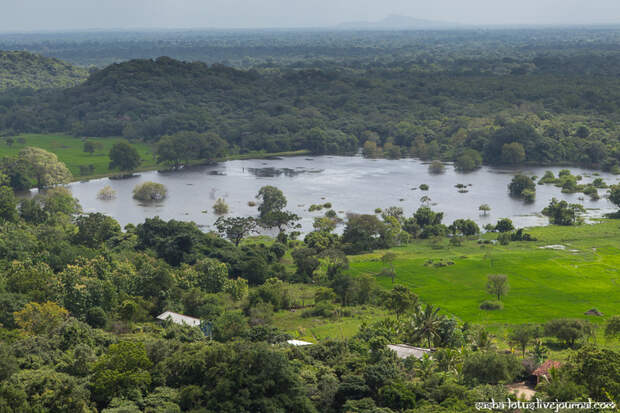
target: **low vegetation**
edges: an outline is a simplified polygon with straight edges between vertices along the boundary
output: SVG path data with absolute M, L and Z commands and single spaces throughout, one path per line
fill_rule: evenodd
M 162 184 L 153 182 L 145 182 L 136 186 L 133 191 L 133 197 L 138 200 L 146 202 L 155 201 L 160 201 L 167 197 L 167 191 L 166 187 Z

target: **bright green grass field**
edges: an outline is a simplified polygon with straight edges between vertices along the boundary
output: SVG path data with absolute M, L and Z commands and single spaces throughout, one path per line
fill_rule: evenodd
M 93 154 L 84 153 L 83 149 L 84 141 L 80 138 L 59 134 L 24 134 L 13 138 L 15 142 L 9 147 L 4 139 L 0 141 L 0 157 L 16 155 L 21 149 L 27 146 L 39 147 L 48 151 L 55 153 L 61 161 L 65 163 L 76 179 L 80 177 L 80 165 L 86 166 L 92 164 L 95 168 L 94 173 L 89 176 L 98 176 L 105 175 L 110 173 L 108 166 L 110 161 L 108 154 L 114 144 L 122 141 L 127 142 L 124 138 L 88 138 L 88 140 L 94 143 L 99 143 L 103 146 Z M 139 142 L 131 142 L 132 146 L 136 147 L 142 159 L 142 163 L 139 169 L 153 169 L 156 165 L 153 155 L 152 148 L 146 144 Z M 25 139 L 25 143 L 17 143 L 20 138 Z
M 460 247 L 449 247 L 446 243 L 443 249 L 432 249 L 428 242 L 422 241 L 393 249 L 397 256 L 395 262 L 396 282 L 410 287 L 424 302 L 433 304 L 465 321 L 491 325 L 537 322 L 543 322 L 556 318 L 585 318 L 584 312 L 595 307 L 606 315 L 603 320 L 614 314 L 620 314 L 620 221 L 607 221 L 599 224 L 576 227 L 544 227 L 527 230 L 539 240 L 535 242 L 516 242 L 506 246 L 480 246 L 473 240 Z M 480 303 L 493 298 L 485 289 L 488 274 L 500 273 L 508 275 L 510 291 L 503 299 L 504 309 L 499 311 L 484 311 L 479 309 Z M 380 251 L 372 254 L 350 257 L 352 274 L 378 274 L 383 267 L 380 258 L 384 252 Z M 444 262 L 453 261 L 454 265 L 439 267 L 424 264 L 431 259 L 437 263 L 441 258 Z M 378 284 L 386 288 L 391 288 L 391 279 L 387 277 L 377 277 Z M 538 248 L 553 244 L 566 245 L 566 250 L 560 251 Z M 586 317 L 595 321 L 602 321 L 597 317 Z

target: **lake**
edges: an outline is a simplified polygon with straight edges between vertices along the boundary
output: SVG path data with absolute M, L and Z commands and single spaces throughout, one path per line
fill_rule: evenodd
M 248 201 L 256 201 L 255 197 L 260 187 L 270 185 L 280 188 L 288 199 L 288 209 L 300 215 L 304 232 L 311 231 L 313 218 L 322 215 L 325 211 L 308 212 L 309 205 L 330 202 L 341 218 L 349 212 L 373 214 L 376 208 L 400 206 L 409 217 L 421 204 L 420 199 L 425 195 L 431 198 L 432 209 L 445 212 L 444 223 L 449 224 L 456 218 L 471 218 L 481 225 L 496 222 L 499 218 L 510 217 L 518 227 L 546 225 L 549 221 L 539 213 L 553 197 L 584 205 L 588 210 L 588 217 L 598 217 L 616 209 L 604 196 L 606 189 L 599 190 L 601 200 L 593 201 L 582 194 L 562 194 L 559 188 L 552 185 L 537 185 L 536 202 L 528 203 L 509 197 L 507 186 L 514 174 L 520 171 L 529 175 L 543 176 L 545 170 L 552 170 L 556 176 L 561 167 L 527 167 L 516 169 L 485 167 L 470 173 L 459 173 L 448 163 L 444 174 L 434 175 L 428 172 L 428 163 L 415 159 L 388 160 L 384 159 L 366 159 L 360 156 L 317 156 L 233 161 L 171 172 L 145 172 L 134 178 L 123 180 L 100 179 L 73 183 L 69 186 L 85 212 L 101 212 L 116 218 L 122 225 L 143 223 L 144 218 L 158 216 L 165 220 L 173 219 L 195 222 L 208 231 L 217 218 L 211 208 L 218 197 L 224 198 L 230 208 L 229 216 L 257 215 L 257 208 L 248 205 Z M 161 202 L 146 204 L 132 199 L 132 190 L 136 185 L 146 181 L 163 183 L 168 188 L 168 197 Z M 109 184 L 117 193 L 117 199 L 106 201 L 97 199 L 98 190 Z M 574 175 L 580 174 L 584 176 L 582 183 L 591 182 L 595 171 L 578 168 L 569 168 Z M 600 171 L 600 176 L 609 184 L 619 182 L 618 177 Z M 477 208 L 485 202 L 493 208 L 487 216 L 481 216 Z M 468 192 L 460 193 L 456 184 L 465 184 Z M 417 188 L 422 184 L 430 185 L 427 192 Z

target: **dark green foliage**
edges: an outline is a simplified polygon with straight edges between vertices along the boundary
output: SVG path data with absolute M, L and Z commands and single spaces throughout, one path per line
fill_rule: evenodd
M 514 355 L 497 353 L 490 351 L 484 352 L 476 352 L 466 359 L 463 365 L 463 372 L 464 380 L 470 384 L 488 384 L 511 383 L 521 374 L 522 367 L 520 362 Z
M 474 221 L 467 219 L 456 219 L 453 223 L 449 228 L 453 235 L 471 236 L 479 234 L 480 230 L 478 226 Z
M 109 165 L 109 169 L 117 169 L 123 172 L 130 172 L 136 169 L 140 165 L 141 161 L 140 155 L 134 147 L 124 142 L 121 142 L 114 145 L 110 151 L 109 156 L 111 161 Z
M 544 335 L 554 337 L 563 342 L 566 346 L 571 347 L 575 346 L 576 341 L 589 335 L 592 333 L 592 326 L 587 321 L 576 319 L 558 319 L 556 320 L 552 320 L 546 323 L 544 327 Z
M 228 217 L 230 218 L 221 217 L 214 223 L 219 233 L 225 236 L 237 246 L 247 236 L 256 231 L 257 224 L 255 219 L 252 217 Z
M 319 267 L 320 263 L 317 256 L 317 251 L 312 248 L 307 248 L 305 247 L 297 249 L 292 252 L 292 256 L 295 264 L 297 268 L 297 273 L 304 281 L 308 281 L 312 280 L 313 274 L 315 270 Z
M 218 35 L 174 43 L 158 42 L 139 55 L 157 58 L 126 61 L 94 72 L 83 85 L 53 93 L 39 94 L 15 90 L 7 96 L 7 110 L 0 113 L 0 130 L 19 132 L 42 131 L 64 131 L 80 136 L 120 136 L 153 141 L 180 133 L 220 136 L 233 151 L 278 151 L 307 149 L 314 153 L 352 153 L 363 143 L 374 145 L 373 155 L 394 158 L 411 154 L 427 159 L 453 159 L 460 170 L 474 170 L 480 163 L 480 152 L 488 163 L 570 161 L 611 166 L 616 161 L 610 151 L 616 138 L 611 127 L 619 93 L 614 81 L 616 57 L 611 51 L 613 34 L 586 32 L 536 35 L 540 54 L 534 54 L 511 43 L 517 38 L 524 44 L 531 40 L 529 32 L 492 33 L 473 38 L 471 34 L 434 33 L 432 37 L 443 37 L 442 48 L 415 33 L 383 34 L 335 34 L 327 46 L 325 34 L 265 34 L 273 43 L 254 48 L 239 47 L 238 34 L 215 41 Z M 128 60 L 139 42 L 132 41 L 121 48 L 90 44 L 87 48 L 95 60 L 108 62 Z M 186 162 L 190 152 L 172 144 L 170 139 L 164 138 L 159 149 L 160 161 L 176 166 Z M 604 120 L 599 124 L 588 121 L 588 129 L 597 130 L 584 140 L 581 125 L 593 112 Z M 233 59 L 242 70 L 198 61 L 218 62 Z M 190 157 L 213 160 L 219 146 L 214 144 L 206 159 L 197 150 Z M 266 63 L 266 50 L 290 57 L 295 63 L 270 56 Z M 574 45 L 587 42 L 592 46 L 586 54 Z M 581 39 L 558 47 L 560 37 Z M 189 62 L 159 56 L 159 52 L 177 56 Z M 246 57 L 258 52 L 263 64 Z M 253 38 L 244 44 L 259 44 L 266 40 Z M 389 64 L 371 56 L 389 56 Z M 74 43 L 62 52 L 76 53 Z M 308 56 L 319 56 L 310 63 L 302 61 Z M 106 48 L 107 57 L 99 55 L 99 47 Z M 374 45 L 360 50 L 358 44 Z M 52 45 L 45 43 L 46 53 Z
M 498 221 L 494 229 L 498 232 L 502 233 L 509 232 L 514 230 L 514 226 L 512 222 L 513 221 L 508 218 L 503 218 L 499 220 Z
M 482 164 L 482 157 L 480 153 L 474 149 L 466 149 L 455 161 L 455 168 L 460 171 L 469 172 L 478 169 Z
M 74 377 L 48 368 L 30 370 L 26 369 L 16 373 L 0 385 L 0 404 L 15 412 L 44 411 L 56 412 L 77 411 L 87 411 L 92 408 L 91 395 L 85 384 Z
M 553 224 L 558 225 L 575 225 L 583 222 L 583 219 L 581 215 L 585 213 L 585 208 L 580 204 L 570 204 L 564 200 L 560 201 L 553 197 L 549 205 L 542 210 L 542 214 L 549 217 L 549 221 Z
M 612 338 L 620 336 L 620 316 L 618 315 L 614 315 L 616 316 L 611 317 L 608 322 L 605 328 L 605 336 L 608 337 Z
M 106 354 L 99 359 L 93 368 L 92 388 L 95 399 L 100 403 L 104 405 L 114 397 L 125 397 L 136 400 L 142 392 L 146 391 L 151 382 L 151 376 L 148 370 L 152 364 L 147 355 L 144 344 L 137 342 L 122 341 L 117 344 L 110 345 Z
M 517 197 L 521 197 L 527 200 L 533 200 L 534 195 L 531 194 L 534 193 L 535 195 L 536 186 L 534 182 L 530 177 L 523 175 L 516 175 L 508 186 L 509 191 L 511 195 Z
M 120 226 L 116 220 L 100 213 L 93 213 L 85 215 L 79 216 L 76 220 L 78 231 L 74 238 L 74 242 L 85 245 L 92 248 L 99 246 L 103 243 L 111 238 L 120 234 L 121 230 Z
M 204 233 L 193 223 L 182 222 L 173 220 L 166 222 L 157 217 L 151 219 L 147 218 L 143 224 L 139 224 L 136 228 L 137 241 L 137 249 L 151 248 L 162 258 L 172 265 L 177 266 L 183 263 L 193 264 L 202 256 L 218 255 L 223 254 L 230 257 L 226 251 L 230 251 L 230 244 L 220 238 Z
M 93 307 L 88 310 L 86 314 L 86 321 L 91 327 L 96 328 L 104 328 L 107 323 L 107 316 L 103 308 L 96 306 L 98 307 Z
M 16 207 L 17 206 L 17 202 L 12 188 L 8 186 L 0 186 L 0 222 L 5 221 L 11 222 L 15 221 L 18 215 Z
M 158 163 L 166 163 L 177 169 L 182 165 L 195 160 L 202 160 L 211 161 L 224 155 L 227 143 L 214 133 L 205 133 L 187 132 L 178 132 L 172 135 L 165 136 L 160 139 L 157 146 L 156 154 Z
M 482 302 L 480 305 L 480 309 L 483 310 L 492 310 L 490 311 L 497 310 L 502 310 L 504 307 L 502 302 L 500 301 L 487 301 L 489 300 Z
M 620 353 L 609 350 L 596 348 L 591 346 L 586 346 L 571 356 L 570 363 L 567 368 L 573 380 L 579 385 L 585 387 L 590 397 L 597 400 L 608 400 L 609 397 L 615 397 L 620 394 Z
M 385 224 L 374 215 L 365 215 L 349 214 L 347 222 L 343 233 L 342 240 L 343 246 L 348 253 L 360 253 L 387 247 L 386 234 L 387 229 Z
M 281 411 L 310 412 L 316 411 L 303 391 L 302 383 L 292 366 L 282 352 L 265 343 L 241 343 L 237 344 L 214 344 L 210 346 L 188 347 L 178 352 L 167 361 L 167 382 L 171 385 L 181 387 L 181 408 L 201 408 L 213 411 L 239 411 L 258 412 Z
M 23 51 L 0 51 L 0 92 L 9 89 L 25 88 L 36 89 L 50 89 L 74 86 L 79 84 L 86 80 L 88 73 L 85 68 L 77 67 L 56 59 L 41 56 Z

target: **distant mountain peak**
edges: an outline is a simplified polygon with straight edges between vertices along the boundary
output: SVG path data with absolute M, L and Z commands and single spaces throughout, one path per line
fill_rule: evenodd
M 409 16 L 394 14 L 390 14 L 383 19 L 378 21 L 363 21 L 345 22 L 338 25 L 338 28 L 342 29 L 365 30 L 408 30 L 441 29 L 446 29 L 462 27 L 463 26 L 457 23 L 436 21 L 416 18 Z

